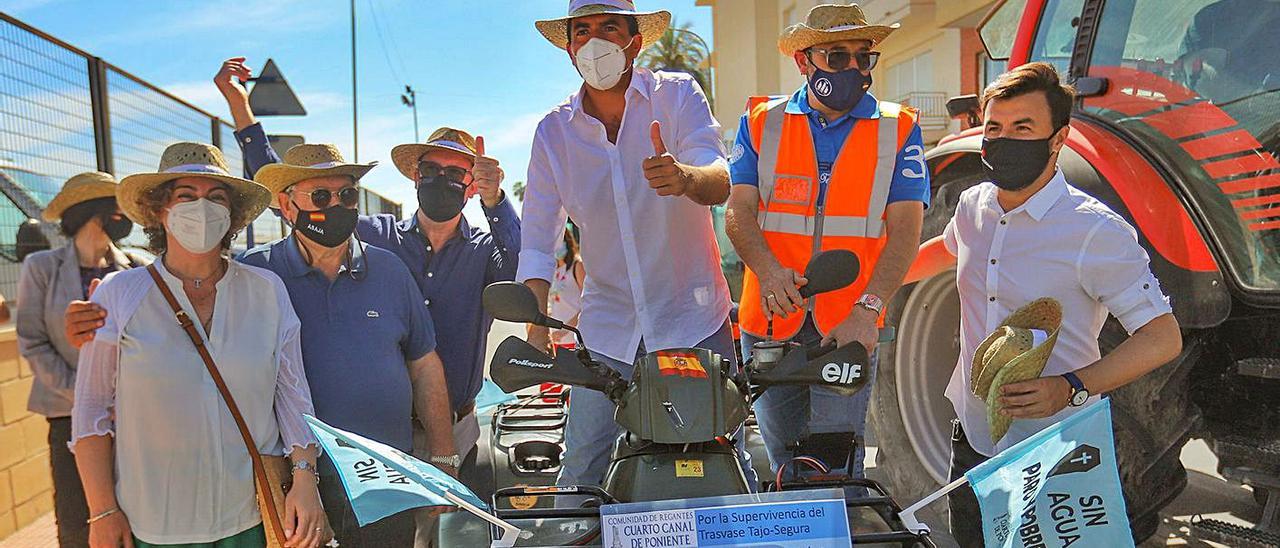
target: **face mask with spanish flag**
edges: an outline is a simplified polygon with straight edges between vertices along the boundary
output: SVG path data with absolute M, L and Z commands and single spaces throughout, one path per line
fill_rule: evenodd
M 298 215 L 295 222 L 295 230 L 308 239 L 326 247 L 332 248 L 337 247 L 350 238 L 358 221 L 358 212 L 354 209 L 337 205 L 321 210 L 305 210 L 297 206 L 296 201 L 293 206 L 298 208 Z

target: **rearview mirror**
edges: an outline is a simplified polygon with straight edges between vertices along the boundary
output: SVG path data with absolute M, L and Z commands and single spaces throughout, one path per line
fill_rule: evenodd
M 798 289 L 802 298 L 808 298 L 814 295 L 843 288 L 853 283 L 859 275 L 860 263 L 856 255 L 849 250 L 830 250 L 821 253 L 811 259 L 805 270 L 804 277 L 808 280 L 805 286 Z
M 561 323 L 548 317 L 543 313 L 536 297 L 530 289 L 523 284 L 515 282 L 497 282 L 487 286 L 482 293 L 482 303 L 485 310 L 495 318 L 505 321 L 519 323 L 530 323 L 546 327 L 559 328 L 564 327 Z

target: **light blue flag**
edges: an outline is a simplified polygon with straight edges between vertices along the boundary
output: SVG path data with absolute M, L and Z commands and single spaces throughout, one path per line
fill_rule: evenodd
M 514 401 L 518 398 L 514 395 L 506 393 L 492 381 L 488 378 L 484 378 L 482 388 L 475 399 L 475 407 L 477 415 L 484 415 L 493 408 L 508 402 Z
M 304 417 L 322 445 L 324 451 L 335 464 L 359 524 L 363 526 L 399 512 L 417 507 L 442 505 L 459 506 L 444 495 L 450 493 L 482 510 L 489 507 L 465 486 L 433 465 L 423 462 L 392 447 L 328 425 L 309 415 Z
M 988 547 L 1133 547 L 1133 543 L 1115 457 L 1110 400 L 1105 399 L 1011 447 L 965 474 L 980 502 L 985 540 Z

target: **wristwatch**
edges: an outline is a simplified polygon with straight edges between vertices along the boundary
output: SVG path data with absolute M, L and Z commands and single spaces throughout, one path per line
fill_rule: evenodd
M 432 456 L 429 458 L 429 462 L 434 465 L 442 467 L 448 467 L 456 470 L 460 467 L 462 459 L 458 454 L 452 454 L 454 455 L 442 456 Z
M 874 312 L 878 315 L 882 314 L 884 309 L 884 303 L 881 298 L 873 294 L 868 293 L 862 295 L 855 304 L 855 305 L 864 307 Z
M 1069 405 L 1073 407 L 1079 407 L 1085 404 L 1091 395 L 1083 383 L 1074 372 L 1069 372 L 1062 375 L 1068 382 L 1071 386 L 1072 390 L 1070 397 Z
M 299 461 L 292 463 L 291 474 L 298 471 L 303 471 L 311 473 L 315 477 L 318 483 L 319 478 L 319 474 L 315 465 L 308 461 L 304 460 L 299 460 Z

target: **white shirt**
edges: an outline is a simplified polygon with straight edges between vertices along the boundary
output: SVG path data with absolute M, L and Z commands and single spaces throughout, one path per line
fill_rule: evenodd
M 685 197 L 661 197 L 650 187 L 641 167 L 645 158 L 655 155 L 649 132 L 652 121 L 659 120 L 666 148 L 681 163 L 696 166 L 721 165 L 727 170 L 719 128 L 698 85 L 688 75 L 635 69 L 626 96 L 627 104 L 615 146 L 608 141 L 603 124 L 583 111 L 581 90 L 553 110 L 538 124 L 532 150 L 522 214 L 522 241 L 517 280 L 539 279 L 552 281 L 557 263 L 553 252 L 563 235 L 566 213 L 582 230 L 581 256 L 587 267 L 580 324 L 588 348 L 628 364 L 634 359 L 642 338 L 648 350 L 695 345 L 719 330 L 727 319 L 731 299 L 720 265 L 710 209 Z
M 1172 310 L 1149 267 L 1149 258 L 1131 225 L 1099 201 L 1069 185 L 1059 170 L 1050 183 L 1019 207 L 1006 214 L 997 201 L 997 187 L 985 182 L 962 192 L 955 214 L 943 232 L 946 247 L 958 260 L 957 280 L 961 309 L 961 345 L 959 362 L 946 390 L 972 446 L 979 453 L 991 456 L 1084 408 L 1070 406 L 1048 419 L 1015 419 L 1007 435 L 996 446 L 991 443 L 985 403 L 970 392 L 970 371 L 976 347 L 1018 308 L 1040 297 L 1053 297 L 1063 306 L 1063 319 L 1058 340 L 1041 376 L 1053 376 L 1084 368 L 1101 358 L 1097 338 L 1109 312 L 1131 333 Z
M 134 535 L 153 544 L 209 543 L 230 536 L 260 523 L 249 456 L 234 421 L 193 344 L 174 320 L 174 314 L 145 268 L 138 268 L 107 275 L 92 299 L 110 311 L 103 326 L 80 353 L 72 421 L 74 442 L 86 436 L 111 434 L 114 438 L 115 488 L 120 508 L 129 518 Z M 262 454 L 280 455 L 287 448 L 317 444 L 301 415 L 314 413 L 307 383 L 301 368 L 300 326 L 283 283 L 271 271 L 230 261 L 226 274 L 217 283 L 217 294 L 209 333 L 196 323 Z M 196 317 L 179 280 L 155 263 L 185 312 Z

